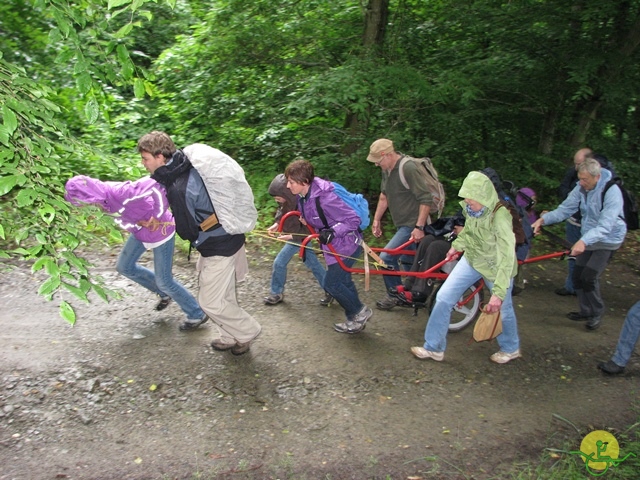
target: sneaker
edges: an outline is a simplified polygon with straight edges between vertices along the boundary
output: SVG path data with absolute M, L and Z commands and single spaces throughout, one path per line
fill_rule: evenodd
M 250 342 L 242 343 L 237 343 L 230 349 L 232 354 L 237 356 L 245 353 L 249 351 L 250 350 L 251 342 L 249 341 Z
M 264 304 L 269 305 L 275 305 L 282 302 L 284 298 L 284 294 L 270 294 L 270 295 L 264 298 Z
M 358 333 L 364 330 L 368 320 L 373 314 L 372 310 L 365 305 L 358 313 L 353 316 L 353 318 L 342 323 L 334 324 L 334 330 L 340 333 L 344 333 L 353 334 Z
M 415 347 L 411 347 L 411 353 L 415 356 L 420 359 L 425 359 L 429 358 L 439 362 L 443 360 L 444 356 L 444 352 L 439 352 L 429 351 L 422 347 L 417 346 Z
M 388 295 L 386 295 L 388 296 L 381 300 L 376 302 L 376 307 L 381 310 L 390 310 L 393 308 L 398 305 L 397 300 Z
M 332 303 L 334 301 L 334 297 L 330 294 L 327 292 L 325 292 L 325 297 L 319 301 L 320 305 L 323 306 L 329 307 Z
M 181 331 L 189 331 L 197 329 L 198 327 L 207 322 L 208 318 L 209 317 L 205 316 L 200 320 L 194 321 L 186 321 L 182 323 L 179 327 L 180 332 Z
M 171 297 L 167 297 L 165 298 L 161 298 L 159 302 L 155 307 L 156 312 L 157 311 L 161 311 L 165 309 L 171 302 L 172 301 Z
M 490 356 L 490 360 L 496 363 L 500 364 L 504 364 L 509 362 L 514 359 L 521 358 L 520 350 L 519 349 L 512 353 L 508 353 L 501 351 L 497 352 Z
M 216 339 L 211 342 L 211 346 L 214 350 L 221 351 L 226 351 L 231 349 L 236 346 L 235 342 L 230 344 L 222 342 L 220 339 Z
M 594 316 L 589 319 L 585 325 L 586 329 L 592 331 L 597 329 L 600 327 L 602 318 L 601 316 Z
M 362 309 L 354 316 L 352 320 L 358 323 L 360 323 L 364 324 L 370 319 L 373 314 L 372 310 L 368 307 L 365 305 L 363 305 Z
M 606 362 L 602 362 L 598 364 L 598 368 L 602 371 L 607 374 L 612 375 L 622 374 L 626 368 L 618 365 L 611 360 Z

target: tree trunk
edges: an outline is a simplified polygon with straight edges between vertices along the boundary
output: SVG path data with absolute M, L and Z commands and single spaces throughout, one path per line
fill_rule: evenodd
M 378 55 L 382 53 L 384 40 L 389 13 L 389 0 L 369 0 L 365 14 L 365 22 L 364 31 L 362 39 L 363 46 L 367 49 L 374 49 Z
M 366 9 L 364 19 L 364 29 L 362 38 L 363 50 L 363 56 L 379 57 L 381 62 L 383 52 L 384 40 L 389 13 L 389 0 L 369 0 Z M 349 110 L 345 117 L 344 127 L 348 135 L 349 140 L 343 149 L 343 154 L 350 155 L 359 149 L 361 143 L 359 139 L 362 132 L 366 131 L 368 126 L 368 115 L 361 118 L 354 112 Z

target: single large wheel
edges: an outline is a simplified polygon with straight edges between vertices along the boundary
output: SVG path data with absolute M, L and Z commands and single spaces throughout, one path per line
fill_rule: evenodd
M 478 317 L 480 313 L 481 305 L 484 300 L 484 289 L 480 289 L 476 294 L 469 298 L 482 282 L 481 280 L 468 289 L 467 289 L 454 308 L 452 312 L 449 328 L 449 332 L 457 332 L 462 330 L 475 321 Z M 442 283 L 439 283 L 434 290 L 433 294 L 430 297 L 429 312 L 431 312 L 435 303 L 436 294 Z

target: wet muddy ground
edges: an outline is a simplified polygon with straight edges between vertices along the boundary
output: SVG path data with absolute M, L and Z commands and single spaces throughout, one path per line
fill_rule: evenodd
M 416 318 L 410 310 L 377 311 L 361 335 L 336 334 L 331 325 L 343 318 L 339 306 L 320 307 L 321 289 L 298 259 L 292 260 L 284 304 L 264 306 L 261 298 L 267 294 L 273 252 L 250 242 L 251 273 L 238 289 L 240 303 L 260 321 L 264 330 L 248 354 L 238 357 L 208 347 L 214 333 L 210 323 L 193 333 L 177 331 L 183 315 L 175 303 L 161 313 L 153 310 L 157 300 L 137 285 L 116 274 L 114 267 L 118 249 L 87 254 L 111 287 L 123 290 L 124 299 L 107 304 L 97 299 L 86 305 L 76 302 L 79 319 L 73 328 L 58 316 L 57 305 L 36 295 L 40 280 L 25 264 L 0 263 L 0 479 L 162 479 L 227 478 L 240 479 L 499 478 L 526 462 L 538 463 L 545 447 L 561 448 L 566 439 L 581 438 L 561 417 L 575 424 L 584 435 L 594 428 L 621 429 L 636 421 L 640 395 L 640 359 L 636 353 L 624 376 L 609 379 L 596 370 L 596 363 L 611 356 L 627 309 L 640 298 L 637 248 L 625 246 L 609 267 L 601 283 L 608 309 L 602 328 L 592 333 L 564 316 L 576 307 L 575 299 L 553 294 L 565 277 L 565 262 L 554 260 L 528 266 L 526 290 L 515 299 L 524 359 L 497 366 L 487 359 L 498 348 L 495 343 L 470 344 L 471 328 L 451 335 L 443 363 L 414 359 L 408 348 L 421 344 L 427 316 L 423 310 Z M 177 252 L 175 273 L 194 293 L 198 287 L 193 260 L 186 262 L 185 253 Z M 364 292 L 364 277 L 355 278 L 363 300 L 372 307 L 383 294 L 382 278 L 372 277 L 370 291 Z

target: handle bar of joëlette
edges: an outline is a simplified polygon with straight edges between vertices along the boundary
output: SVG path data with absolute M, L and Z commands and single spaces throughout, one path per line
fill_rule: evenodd
M 459 256 L 455 255 L 444 260 L 425 271 L 419 272 L 406 271 L 382 269 L 370 269 L 369 274 L 382 275 L 409 276 L 419 278 L 429 278 L 439 280 L 443 280 L 447 278 L 448 274 L 439 271 L 445 264 L 458 258 Z M 394 249 L 388 249 L 371 247 L 371 250 L 377 253 L 384 252 L 393 255 L 415 255 L 415 250 L 407 250 L 406 248 L 415 242 L 410 240 Z M 528 258 L 517 263 L 521 264 L 527 264 L 550 259 L 568 256 L 570 252 L 565 250 Z M 330 243 L 327 247 L 334 256 L 342 269 L 350 273 L 365 273 L 365 269 L 349 267 L 344 264 L 340 255 L 335 250 Z M 301 242 L 300 257 L 304 256 L 305 249 L 308 243 L 313 239 L 317 239 L 318 235 L 313 228 L 307 224 L 310 234 Z M 284 215 L 281 220 L 278 231 L 282 231 L 284 221 L 291 216 L 300 216 L 299 211 L 291 211 Z

